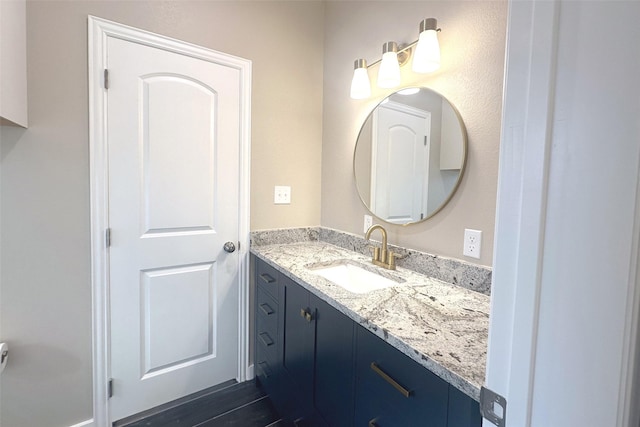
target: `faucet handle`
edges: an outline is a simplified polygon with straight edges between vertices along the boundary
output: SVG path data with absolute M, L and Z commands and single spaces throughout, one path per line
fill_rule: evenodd
M 392 270 L 395 270 L 396 265 L 395 264 L 396 254 L 389 250 L 388 253 L 388 261 L 387 263 L 389 267 L 388 268 Z
M 380 251 L 380 247 L 374 246 L 373 249 L 373 260 L 378 261 L 382 260 L 381 259 Z

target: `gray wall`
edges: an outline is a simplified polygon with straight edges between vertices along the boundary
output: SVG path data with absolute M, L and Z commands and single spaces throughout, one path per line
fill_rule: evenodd
M 439 36 L 442 55 L 442 68 L 434 74 L 420 75 L 412 72 L 409 65 L 402 67 L 404 86 L 428 86 L 446 97 L 460 112 L 468 130 L 469 142 L 468 166 L 458 191 L 449 204 L 438 214 L 424 223 L 407 227 L 387 225 L 390 242 L 428 252 L 462 259 L 464 227 L 483 230 L 482 258 L 465 260 L 491 266 L 492 258 L 501 114 L 501 103 L 505 45 L 507 1 L 414 1 L 410 2 L 380 1 L 330 1 L 325 4 L 324 97 L 322 168 L 322 225 L 328 227 L 362 235 L 363 215 L 367 212 L 356 191 L 351 164 L 355 142 L 361 125 L 375 105 L 392 91 L 372 88 L 372 98 L 365 100 L 352 100 L 349 96 L 353 60 L 365 57 L 369 63 L 381 58 L 381 47 L 384 42 L 394 40 L 399 43 L 408 43 L 417 39 L 419 21 L 425 18 L 436 17 L 442 30 Z M 378 75 L 376 66 L 369 69 L 372 80 Z
M 91 313 L 87 48 L 87 15 L 91 14 L 253 60 L 252 184 L 252 229 L 319 224 L 322 82 L 323 9 L 321 2 L 79 1 L 29 1 L 27 7 L 28 80 L 30 125 L 27 131 L 1 127 L 1 277 L 0 319 L 2 338 L 11 343 L 11 362 L 2 376 L 0 425 L 4 427 L 67 426 L 92 418 Z M 293 204 L 283 207 L 272 204 L 273 188 L 277 184 L 293 186 Z

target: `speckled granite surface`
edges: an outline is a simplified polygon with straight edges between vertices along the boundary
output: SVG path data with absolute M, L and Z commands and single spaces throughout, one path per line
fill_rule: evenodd
M 320 227 L 305 227 L 303 228 L 279 229 L 255 231 L 251 232 L 251 247 L 275 244 L 281 244 L 302 242 L 315 241 L 319 240 Z
M 461 260 L 439 256 L 400 247 L 389 244 L 388 248 L 398 255 L 396 262 L 398 266 L 450 283 L 455 284 L 490 296 L 492 274 L 491 268 L 465 262 Z M 322 227 L 282 229 L 252 232 L 252 247 L 265 245 L 315 241 L 323 241 L 367 256 L 371 254 L 370 246 L 371 242 L 367 242 L 364 237 L 340 231 Z
M 345 314 L 474 399 L 479 400 L 480 386 L 484 383 L 489 319 L 489 297 L 485 295 L 402 268 L 392 271 L 373 266 L 367 256 L 320 241 L 307 241 L 300 243 L 275 244 L 252 247 L 251 252 Z M 399 282 L 397 286 L 362 294 L 355 294 L 347 291 L 313 272 L 314 267 L 340 262 L 347 261 L 378 272 Z

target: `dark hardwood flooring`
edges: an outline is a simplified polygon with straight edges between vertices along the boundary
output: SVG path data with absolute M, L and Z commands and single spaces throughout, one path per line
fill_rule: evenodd
M 254 380 L 239 384 L 234 381 L 230 381 L 219 386 L 152 410 L 114 423 L 114 427 L 161 427 L 165 426 L 178 427 L 227 427 L 231 426 L 244 427 L 279 427 L 283 425 L 274 411 L 267 395 L 255 385 Z

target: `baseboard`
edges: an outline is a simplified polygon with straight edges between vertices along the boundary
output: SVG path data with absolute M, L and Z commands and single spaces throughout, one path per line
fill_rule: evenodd
M 255 375 L 254 368 L 254 364 L 252 364 L 248 366 L 246 372 L 246 381 L 254 379 Z
M 91 419 L 75 424 L 69 427 L 93 427 L 94 425 L 94 420 L 92 419 Z

